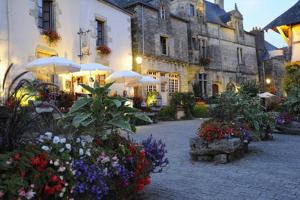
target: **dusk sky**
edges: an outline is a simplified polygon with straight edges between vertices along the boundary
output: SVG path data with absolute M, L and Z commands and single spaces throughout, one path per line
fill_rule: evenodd
M 234 4 L 237 3 L 239 9 L 244 17 L 244 22 L 245 30 L 250 31 L 254 26 L 260 27 L 264 27 L 296 3 L 299 0 L 225 0 L 225 7 L 226 11 L 234 10 Z M 286 46 L 286 45 L 280 35 L 271 30 L 266 33 L 266 40 L 278 47 Z M 214 0 L 210 0 L 208 1 L 214 2 Z

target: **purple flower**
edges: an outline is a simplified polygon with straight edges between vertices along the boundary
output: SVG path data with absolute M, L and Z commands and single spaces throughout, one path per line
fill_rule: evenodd
M 151 171 L 154 173 L 158 173 L 162 172 L 163 168 L 167 167 L 169 163 L 168 159 L 166 157 L 167 149 L 166 151 L 166 146 L 161 140 L 157 141 L 153 139 L 152 134 L 149 138 L 141 142 L 144 148 L 147 159 L 151 161 L 152 163 L 152 167 Z

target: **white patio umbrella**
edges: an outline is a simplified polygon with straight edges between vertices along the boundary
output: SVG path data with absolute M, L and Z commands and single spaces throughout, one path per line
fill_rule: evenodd
M 270 98 L 276 96 L 268 92 L 266 92 L 264 93 L 259 94 L 257 95 L 261 98 Z
M 80 71 L 80 65 L 77 64 L 72 61 L 59 57 L 50 57 L 46 58 L 42 58 L 35 60 L 32 62 L 26 65 L 26 67 L 29 71 L 36 72 L 40 72 L 55 75 L 69 73 Z
M 80 67 L 81 67 L 79 72 L 72 73 L 75 75 L 90 75 L 91 77 L 91 73 L 96 72 L 108 72 L 112 71 L 112 69 L 108 67 L 98 63 L 91 63 L 87 64 L 81 64 Z
M 106 78 L 106 82 L 111 82 L 127 84 L 133 82 L 137 81 L 141 79 L 142 79 L 142 75 L 136 72 L 128 70 L 129 71 L 118 71 L 113 73 L 108 77 Z
M 153 85 L 161 83 L 159 82 L 161 81 L 153 78 L 154 77 L 148 76 L 141 76 L 143 77 L 139 80 L 135 82 L 131 82 L 126 85 L 129 86 L 133 87 L 137 86 L 142 86 Z

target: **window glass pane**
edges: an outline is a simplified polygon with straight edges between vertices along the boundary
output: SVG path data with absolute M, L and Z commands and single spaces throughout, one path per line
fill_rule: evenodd
M 102 21 L 97 20 L 97 46 L 98 46 L 104 45 L 105 41 L 104 43 L 104 22 Z

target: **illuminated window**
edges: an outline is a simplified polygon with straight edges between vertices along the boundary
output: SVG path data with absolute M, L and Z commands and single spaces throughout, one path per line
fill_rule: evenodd
M 151 85 L 147 86 L 147 92 L 157 91 L 157 86 L 155 85 Z M 148 75 L 155 79 L 157 79 L 157 73 L 155 72 L 148 72 Z
M 97 75 L 96 78 L 96 80 L 100 86 L 104 86 L 105 85 L 105 81 L 106 77 L 105 75 Z
M 170 74 L 169 79 L 169 93 L 171 94 L 177 92 L 179 92 L 179 75 L 175 74 Z

